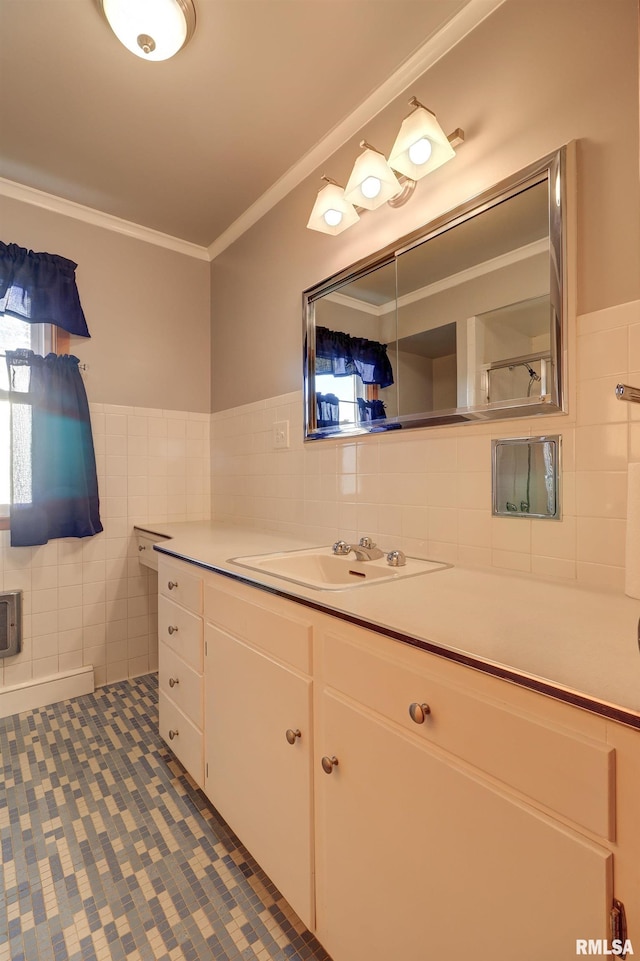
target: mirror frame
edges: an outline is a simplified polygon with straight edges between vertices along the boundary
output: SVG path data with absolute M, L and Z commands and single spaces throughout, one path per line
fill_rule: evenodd
M 566 412 L 567 252 L 567 179 L 568 149 L 566 145 L 427 224 L 307 289 L 303 293 L 303 369 L 304 439 L 309 440 L 436 426 Z M 549 293 L 552 312 L 550 335 L 551 370 L 547 380 L 547 393 L 540 397 L 495 402 L 471 407 L 464 407 L 391 417 L 384 421 L 325 428 L 318 428 L 315 395 L 315 304 L 322 297 L 388 264 L 395 264 L 401 254 L 433 238 L 533 186 L 543 182 L 548 183 L 549 255 Z

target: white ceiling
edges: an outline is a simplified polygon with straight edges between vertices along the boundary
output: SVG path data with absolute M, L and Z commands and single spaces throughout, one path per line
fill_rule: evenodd
M 414 79 L 503 0 L 196 0 L 197 22 L 194 38 L 172 61 L 147 63 L 129 53 L 111 32 L 93 0 L 0 0 L 0 193 L 15 195 L 16 183 L 205 248 L 214 246 L 254 209 L 254 219 L 269 206 L 264 198 L 289 190 Z

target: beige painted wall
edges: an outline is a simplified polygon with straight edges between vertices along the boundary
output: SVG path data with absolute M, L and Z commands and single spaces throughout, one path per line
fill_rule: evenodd
M 91 338 L 72 338 L 71 350 L 88 366 L 84 378 L 90 402 L 206 413 L 210 411 L 210 340 L 209 263 L 11 199 L 0 198 L 0 239 L 34 250 L 60 254 L 77 263 L 76 279 Z
M 301 291 L 430 220 L 569 141 L 578 140 L 578 251 L 577 312 L 583 314 L 640 297 L 640 241 L 638 160 L 638 10 L 636 0 L 560 0 L 531 3 L 508 1 L 317 171 L 214 262 L 211 269 L 212 319 L 212 410 L 218 411 L 301 388 Z M 435 110 L 446 131 L 462 126 L 467 139 L 455 160 L 421 181 L 409 205 L 396 211 L 387 208 L 363 215 L 359 224 L 335 238 L 305 230 L 322 172 L 346 183 L 362 135 L 384 152 L 390 148 L 412 93 Z

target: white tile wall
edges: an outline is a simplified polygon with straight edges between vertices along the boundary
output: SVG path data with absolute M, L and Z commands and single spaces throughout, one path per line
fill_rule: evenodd
M 97 461 L 103 532 L 91 538 L 54 540 L 39 548 L 10 548 L 8 531 L 0 533 L 0 584 L 3 590 L 23 589 L 24 631 L 23 651 L 17 656 L 0 660 L 0 688 L 90 664 L 94 665 L 96 685 L 142 674 L 157 668 L 157 575 L 139 563 L 132 534 L 133 524 L 151 521 L 177 521 L 207 519 L 210 515 L 210 416 L 206 414 L 93 404 L 91 414 Z
M 624 582 L 627 463 L 640 460 L 640 407 L 615 400 L 614 389 L 619 380 L 640 387 L 640 301 L 578 317 L 576 342 L 577 374 L 570 386 L 571 410 L 567 416 L 423 430 L 303 444 L 301 394 L 296 392 L 212 415 L 92 404 L 92 419 L 98 464 L 103 533 L 91 539 L 63 539 L 38 548 L 10 548 L 8 532 L 0 533 L 0 587 L 24 590 L 24 650 L 16 657 L 0 660 L 0 688 L 93 663 L 97 684 L 151 671 L 157 666 L 156 575 L 139 564 L 131 529 L 136 522 L 208 519 L 212 502 L 215 518 L 301 534 L 321 543 L 370 534 L 384 546 L 466 565 L 509 569 L 622 590 Z M 560 433 L 563 439 L 562 522 L 491 517 L 491 438 L 540 434 Z M 289 420 L 291 448 L 273 449 L 273 423 Z
M 627 463 L 640 460 L 640 407 L 616 400 L 615 385 L 620 381 L 640 386 L 640 301 L 578 317 L 576 342 L 569 347 L 575 359 L 569 415 L 364 436 L 359 438 L 302 443 L 302 395 L 297 392 L 212 415 L 212 480 L 215 517 L 300 534 L 322 543 L 370 534 L 383 546 L 462 564 L 515 570 L 622 590 L 624 581 Z M 560 522 L 518 518 L 496 518 L 491 516 L 491 438 L 557 433 L 562 434 L 562 518 Z M 285 451 L 273 449 L 273 423 L 289 420 L 291 447 Z

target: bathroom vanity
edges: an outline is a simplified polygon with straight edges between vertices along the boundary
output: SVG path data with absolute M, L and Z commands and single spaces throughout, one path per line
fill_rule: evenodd
M 618 638 L 640 615 L 640 604 L 611 594 L 597 597 L 612 635 L 600 636 L 602 651 L 591 644 L 600 627 L 583 591 L 511 575 L 446 569 L 391 583 L 330 592 L 312 590 L 242 567 L 227 559 L 283 545 L 283 538 L 203 524 L 164 526 L 159 532 L 174 537 L 158 545 L 160 676 L 160 731 L 169 746 L 335 961 L 456 956 L 481 961 L 562 961 L 576 957 L 578 939 L 635 939 L 640 950 L 640 709 L 640 656 L 634 638 Z M 543 629 L 525 627 L 524 598 L 564 610 Z M 625 664 L 622 704 L 611 700 L 604 662 L 613 673 Z M 467 632 L 456 645 L 442 645 L 445 622 L 459 632 L 466 618 Z M 571 686 L 565 673 L 577 643 L 583 652 Z M 512 657 L 509 663 L 502 629 L 510 612 Z M 492 607 L 500 581 L 503 610 Z

